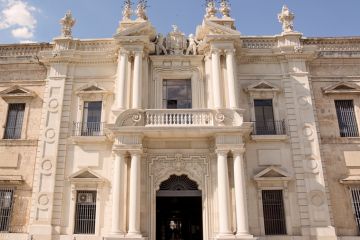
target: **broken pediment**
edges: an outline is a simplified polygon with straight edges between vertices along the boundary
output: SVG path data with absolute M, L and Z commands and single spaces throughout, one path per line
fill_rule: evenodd
M 5 90 L 0 92 L 0 97 L 4 98 L 2 99 L 15 98 L 32 98 L 36 96 L 36 94 L 32 91 L 22 87 L 15 85 Z
M 325 95 L 326 94 L 334 94 L 351 93 L 360 93 L 360 86 L 357 84 L 344 81 L 342 81 L 335 84 L 334 84 L 322 89 Z
M 206 36 L 210 35 L 221 35 L 222 38 L 239 38 L 241 34 L 240 32 L 236 30 L 234 24 L 233 20 L 227 20 L 217 19 L 215 20 L 204 20 L 203 24 L 197 28 L 196 35 L 197 39 L 200 40 L 204 39 Z
M 246 92 L 253 92 L 257 91 L 257 92 L 261 91 L 278 92 L 280 91 L 280 88 L 266 81 L 261 81 L 250 85 L 246 88 L 245 89 Z
M 291 175 L 289 174 L 285 171 L 277 167 L 273 166 L 272 166 L 263 170 L 254 176 L 254 180 L 257 181 L 287 181 L 291 180 Z
M 83 169 L 69 176 L 69 181 L 72 182 L 76 183 L 77 182 L 94 182 L 92 183 L 106 182 L 106 179 L 101 176 L 92 170 L 88 168 L 84 169 Z
M 130 20 L 126 21 L 121 22 L 116 34 L 113 38 L 117 39 L 125 37 L 146 36 L 148 36 L 150 40 L 155 39 L 156 35 L 156 32 L 154 28 L 149 21 L 143 21 L 145 20 L 140 21 L 134 20 L 136 21 Z

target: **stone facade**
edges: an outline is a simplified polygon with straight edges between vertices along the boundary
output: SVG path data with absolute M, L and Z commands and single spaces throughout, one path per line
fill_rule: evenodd
M 13 196 L 10 222 L 4 233 L 0 233 L 0 239 L 64 240 L 99 239 L 168 239 L 159 235 L 160 206 L 156 204 L 163 193 L 176 200 L 192 194 L 201 198 L 201 239 L 299 239 L 309 240 L 358 239 L 358 226 L 354 215 L 352 189 L 356 189 L 360 181 L 358 137 L 341 136 L 335 100 L 353 100 L 355 121 L 359 117 L 360 38 L 307 38 L 293 29 L 294 14 L 285 6 L 278 17 L 283 26 L 283 33 L 268 37 L 244 37 L 236 30 L 227 0 L 220 3 L 220 17 L 214 2 L 209 0 L 203 22 L 197 29 L 196 34 L 188 38 L 176 27 L 165 37 L 157 34 L 146 14 L 146 1 L 140 1 L 136 9 L 137 19 L 132 19 L 131 1 L 126 1 L 123 12 L 123 18 L 113 38 L 106 39 L 84 40 L 73 38 L 71 29 L 76 24 L 70 11 L 61 21 L 63 33 L 50 44 L 0 45 L 0 121 L 3 126 L 0 131 L 4 139 L 0 140 L 0 189 L 12 189 Z M 264 191 L 281 193 L 283 229 L 280 235 L 269 234 Z M 164 83 L 171 80 L 187 81 L 187 107 L 172 109 L 179 99 L 170 99 Z M 8 137 L 10 106 L 16 103 L 26 104 L 21 112 L 20 137 Z M 93 224 L 87 234 L 79 230 L 79 207 L 82 200 L 92 204 Z M 271 118 L 266 125 L 258 119 L 258 99 L 271 104 Z M 163 185 L 170 179 L 186 176 L 176 189 L 164 190 Z M 99 103 L 97 119 L 90 121 L 88 103 Z M 193 236 L 199 231 L 194 227 Z M 177 229 L 173 221 L 172 230 Z

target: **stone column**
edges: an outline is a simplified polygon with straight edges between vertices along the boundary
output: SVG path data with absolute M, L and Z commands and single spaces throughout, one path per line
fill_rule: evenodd
M 122 152 L 115 152 L 114 169 L 114 173 L 112 187 L 112 200 L 113 200 L 111 233 L 115 235 L 119 234 L 124 234 L 125 230 L 124 228 L 125 222 L 124 216 L 125 216 L 125 193 L 126 191 L 124 182 L 125 180 L 124 176 L 125 172 L 125 154 Z
M 140 230 L 140 190 L 141 184 L 140 186 L 141 176 L 141 151 L 132 151 L 131 154 L 130 178 L 129 193 L 129 218 L 128 235 L 137 236 L 141 235 Z
M 212 54 L 211 52 L 212 59 L 211 57 L 212 65 L 212 83 L 213 89 L 214 103 L 214 108 L 218 109 L 224 107 L 222 106 L 221 91 L 221 85 L 220 78 L 221 80 L 220 73 L 220 50 L 218 49 L 212 49 Z
M 228 49 L 224 52 L 226 52 L 226 63 L 227 73 L 228 87 L 229 103 L 229 107 L 233 109 L 238 108 L 238 105 L 236 95 L 236 79 L 235 66 L 236 66 L 234 57 L 235 49 Z
M 138 50 L 134 52 L 134 68 L 133 77 L 132 96 L 132 108 L 135 109 L 141 109 L 142 97 L 141 89 L 142 79 L 142 63 L 143 51 Z
M 126 86 L 127 75 L 128 59 L 129 53 L 125 49 L 121 49 L 119 52 L 118 67 L 117 71 L 116 86 L 116 94 L 115 92 L 116 108 L 117 110 L 126 108 L 126 99 L 127 95 Z
M 227 155 L 228 151 L 221 150 L 217 150 L 217 164 L 218 190 L 217 188 L 218 194 L 218 200 L 219 222 L 219 236 L 225 236 L 232 235 L 230 224 L 230 220 L 229 216 L 230 212 L 230 205 L 229 207 L 230 198 L 229 181 L 228 172 Z
M 249 236 L 248 214 L 247 209 L 246 186 L 245 169 L 244 156 L 243 158 L 245 149 L 239 149 L 237 150 L 233 150 L 234 168 L 234 181 L 235 193 L 236 213 L 237 227 L 236 236 Z

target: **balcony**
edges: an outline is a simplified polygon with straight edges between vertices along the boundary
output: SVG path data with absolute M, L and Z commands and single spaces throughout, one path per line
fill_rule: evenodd
M 214 113 L 210 110 L 188 109 L 184 110 L 176 109 L 168 109 L 164 110 L 147 110 L 145 114 L 145 127 L 179 127 L 186 126 L 184 127 L 195 126 L 214 126 Z
M 98 122 L 75 122 L 73 123 L 72 136 L 78 137 L 80 136 L 84 137 L 99 136 L 105 136 L 104 131 L 104 123 Z
M 285 120 L 280 120 L 282 121 L 272 121 L 260 122 L 254 121 L 254 128 L 252 134 L 253 135 L 286 135 L 286 127 Z

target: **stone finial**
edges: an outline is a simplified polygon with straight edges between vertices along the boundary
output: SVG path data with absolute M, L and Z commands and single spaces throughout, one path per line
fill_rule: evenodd
M 61 37 L 67 38 L 71 38 L 72 36 L 72 29 L 76 22 L 72 15 L 72 11 L 71 13 L 70 9 L 60 21 L 60 23 L 62 26 L 62 30 Z
M 212 18 L 216 16 L 217 10 L 215 5 L 215 1 L 213 0 L 206 0 L 206 11 L 205 18 Z
M 147 0 L 139 0 L 136 11 L 136 14 L 139 19 L 148 20 L 147 13 L 146 14 L 147 4 Z
M 122 12 L 123 18 L 123 20 L 130 20 L 132 14 L 132 10 L 131 8 L 132 4 L 133 4 L 131 0 L 125 0 L 124 3 Z
M 287 33 L 295 31 L 294 30 L 294 26 L 293 22 L 295 17 L 294 13 L 290 11 L 288 7 L 285 4 L 282 9 L 282 12 L 278 14 L 278 18 L 280 23 L 282 23 L 282 25 L 283 33 Z
M 229 0 L 221 0 L 220 7 L 220 9 L 219 9 L 223 16 L 224 17 L 230 17 L 230 12 L 231 10 Z

